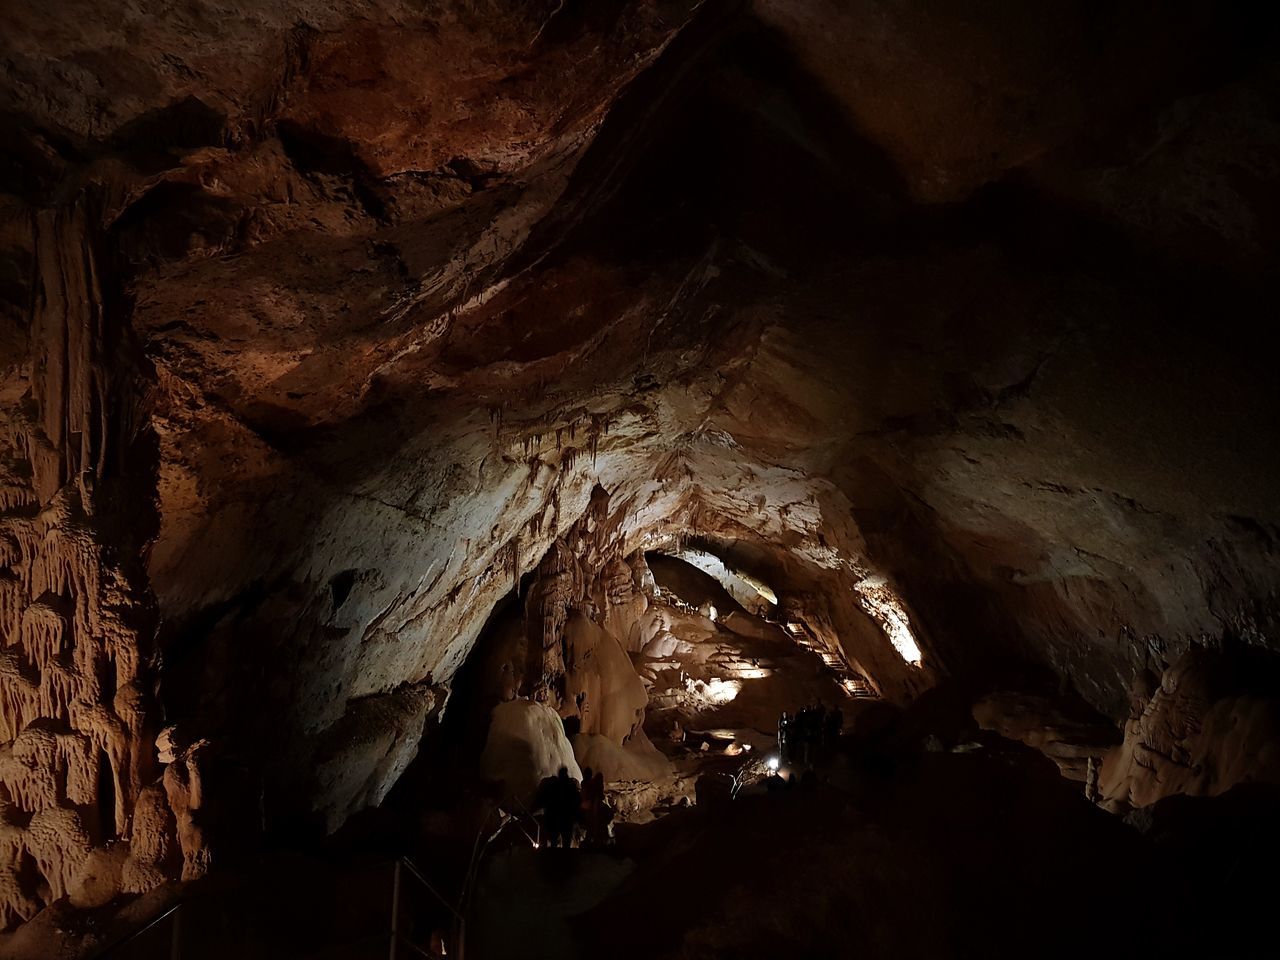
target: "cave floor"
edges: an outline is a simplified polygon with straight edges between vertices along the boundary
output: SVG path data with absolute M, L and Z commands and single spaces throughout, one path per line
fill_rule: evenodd
M 596 905 L 617 889 L 635 867 L 631 860 L 608 853 L 585 850 L 535 850 L 529 847 L 515 847 L 488 857 L 478 881 L 468 929 L 467 954 L 474 960 L 506 960 L 515 956 L 527 960 L 568 960 L 581 955 L 571 920 Z
M 1149 862 L 1153 851 L 1135 832 L 1091 804 L 1042 757 L 1012 744 L 966 753 L 882 754 L 845 741 L 813 782 L 772 791 L 748 791 L 735 800 L 715 795 L 642 824 L 621 825 L 616 845 L 608 850 L 536 851 L 525 846 L 496 853 L 486 861 L 468 925 L 468 955 L 486 960 L 505 958 L 643 957 L 1068 956 L 1093 942 L 1086 918 L 1096 916 L 1110 896 L 1100 878 L 1127 875 Z M 1168 910 L 1169 888 L 1135 891 L 1134 902 L 1157 916 Z M 1058 941 L 1045 943 L 1045 931 L 1053 931 Z

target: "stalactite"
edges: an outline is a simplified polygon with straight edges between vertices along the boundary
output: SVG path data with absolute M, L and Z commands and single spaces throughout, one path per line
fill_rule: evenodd
M 105 616 L 102 626 L 103 643 L 98 655 L 107 657 L 114 664 L 117 688 L 121 689 L 133 678 L 138 676 L 145 666 L 143 652 L 140 648 L 136 634 L 119 623 L 115 616 Z
M 58 661 L 52 661 L 42 672 L 39 687 L 39 707 L 40 715 L 50 717 L 63 717 L 69 714 L 72 704 L 83 697 L 87 692 L 88 683 L 82 675 L 71 670 Z
M 59 764 L 65 772 L 65 795 L 72 803 L 84 807 L 95 807 L 98 802 L 98 767 L 96 750 L 89 739 L 77 733 L 58 734 L 57 741 Z
M 521 688 L 529 695 L 561 709 L 567 671 L 572 669 L 564 635 L 570 618 L 575 611 L 594 618 L 605 600 L 629 595 L 632 573 L 621 559 L 621 540 L 619 533 L 628 505 L 624 505 L 611 514 L 609 494 L 598 484 L 593 488 L 587 509 L 562 537 L 554 535 L 559 519 L 559 502 L 554 496 L 543 511 L 551 511 L 554 540 L 537 566 L 523 609 L 527 656 Z M 540 531 L 544 523 L 542 514 L 536 517 Z
M 491 433 L 490 443 L 494 454 L 502 452 L 502 438 L 504 415 L 503 407 L 499 404 L 490 404 L 488 410 Z
M 0 482 L 0 513 L 11 513 L 25 510 L 36 505 L 37 499 L 33 491 L 28 487 L 10 482 Z
M 45 601 L 38 601 L 29 606 L 23 614 L 21 623 L 20 642 L 26 653 L 29 662 L 37 671 L 44 673 L 50 665 L 63 651 L 66 637 L 66 624 L 61 614 Z
M 13 534 L 6 532 L 0 532 L 0 568 L 10 568 L 22 562 L 22 552 L 20 544 Z
M 7 757 L 0 757 L 0 782 L 4 783 L 17 806 L 23 810 L 35 813 L 57 806 L 59 798 L 57 787 L 57 746 L 55 734 L 42 727 L 29 725 L 16 736 Z
M 40 715 L 39 709 L 40 693 L 38 687 L 25 676 L 23 660 L 19 653 L 6 651 L 0 653 L 0 734 L 5 742 L 12 741 L 25 728 Z M 4 775 L 0 772 L 0 783 Z
M 0 427 L 6 446 L 0 455 L 0 793 L 12 803 L 0 804 L 0 928 L 26 918 L 42 901 L 68 893 L 92 848 L 78 809 L 93 810 L 101 801 L 100 776 L 112 778 L 115 834 L 124 835 L 153 752 L 144 734 L 148 659 L 138 630 L 130 625 L 139 606 L 137 590 L 109 560 L 96 528 L 102 511 L 121 509 L 116 501 L 98 502 L 95 492 L 123 452 L 121 439 L 137 432 L 135 373 L 121 344 L 124 319 L 107 315 L 102 278 L 90 238 L 95 222 L 83 198 L 63 208 L 41 212 L 33 222 L 36 256 L 30 391 L 21 402 L 0 406 Z M 39 875 L 15 867 L 17 850 L 29 855 Z
M 20 581 L 11 573 L 4 571 L 0 573 L 0 645 L 6 646 L 19 642 L 20 626 L 27 595 Z

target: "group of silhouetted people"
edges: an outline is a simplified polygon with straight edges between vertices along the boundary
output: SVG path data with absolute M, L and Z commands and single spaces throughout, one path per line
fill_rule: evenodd
M 813 704 L 803 707 L 793 715 L 789 715 L 784 711 L 780 717 L 778 727 L 778 744 L 780 761 L 784 763 L 812 765 L 837 742 L 843 727 L 843 714 L 838 706 L 829 710 L 815 700 Z
M 569 775 L 567 767 L 561 767 L 555 777 L 545 778 L 540 784 L 535 808 L 544 811 L 545 845 L 551 848 L 562 846 L 567 849 L 572 846 L 579 827 L 581 827 L 585 844 L 594 846 L 603 845 L 609 840 L 609 827 L 614 815 L 613 809 L 605 799 L 605 785 L 603 773 L 584 768 L 582 785 Z

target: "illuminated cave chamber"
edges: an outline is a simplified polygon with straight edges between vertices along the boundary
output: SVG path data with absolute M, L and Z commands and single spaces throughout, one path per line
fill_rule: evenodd
M 818 605 L 791 572 L 777 586 L 718 557 L 703 539 L 693 548 L 681 532 L 689 508 L 646 528 L 634 525 L 635 500 L 620 502 L 597 485 L 585 511 L 496 608 L 454 684 L 443 724 L 465 748 L 450 755 L 461 775 L 505 782 L 523 803 L 531 803 L 532 787 L 571 757 L 578 770 L 602 771 L 621 820 L 648 819 L 656 808 L 694 800 L 699 778 L 764 773 L 769 757 L 777 758 L 779 716 L 816 703 L 851 708 L 850 700 L 876 698 L 881 684 L 858 669 L 863 661 L 894 664 L 892 637 L 850 599 L 834 619 L 853 631 L 842 642 L 826 599 Z M 898 660 L 882 684 L 901 698 L 920 679 L 911 676 L 920 666 Z M 707 511 L 695 506 L 704 526 L 711 520 Z
M 456 945 L 458 904 L 471 891 L 472 959 L 518 953 L 501 931 L 599 956 L 1060 956 L 1114 953 L 1269 956 L 1280 706 L 1280 440 L 1275 383 L 1280 89 L 1273 5 L 1226 1 L 954 5 L 912 0 L 485 0 L 115 4 L 62 0 L 14 7 L 0 32 L 0 863 L 0 957 L 92 956 L 114 937 L 207 894 L 243 942 L 221 942 L 193 915 L 183 930 L 223 956 L 296 953 L 388 932 L 378 883 L 345 872 L 408 854 L 450 907 L 404 917 Z M 547 908 L 525 805 L 557 766 L 607 772 L 619 854 L 585 853 L 571 891 L 600 900 L 573 921 Z M 845 728 L 791 792 L 764 776 L 781 714 L 817 700 L 843 709 Z

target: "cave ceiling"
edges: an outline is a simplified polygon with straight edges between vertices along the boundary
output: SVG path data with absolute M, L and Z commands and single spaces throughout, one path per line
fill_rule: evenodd
M 1263 636 L 1275 617 L 1279 438 L 1275 373 L 1280 87 L 1271 26 L 1240 3 L 978 4 L 787 2 L 308 2 L 304 0 L 96 4 L 66 1 L 4 12 L 0 255 L 6 409 L 20 410 L 52 361 L 30 347 L 29 303 L 52 309 L 75 261 L 124 331 L 102 362 L 129 371 L 114 387 L 131 409 L 127 464 L 104 471 L 98 522 L 106 541 L 144 558 L 125 575 L 157 637 L 153 679 L 164 717 L 192 739 L 228 732 L 284 745 L 336 736 L 379 699 L 446 687 L 495 605 L 584 512 L 597 484 L 610 492 L 628 552 L 692 535 L 787 594 L 816 595 L 895 696 L 917 689 L 885 639 L 856 625 L 858 584 L 889 582 L 917 624 L 930 679 L 1008 657 L 1053 668 L 1104 713 L 1121 714 L 1131 673 L 1205 636 Z

